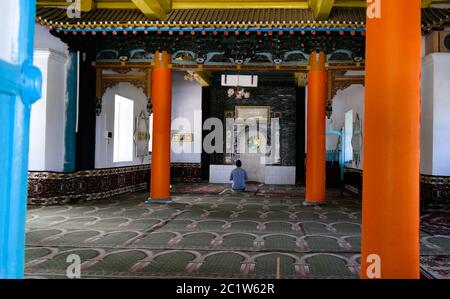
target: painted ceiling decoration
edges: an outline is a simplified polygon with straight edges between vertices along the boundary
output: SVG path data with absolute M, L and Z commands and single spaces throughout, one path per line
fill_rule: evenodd
M 298 67 L 293 71 L 302 71 L 301 66 L 308 64 L 309 54 L 313 51 L 325 51 L 329 62 L 350 63 L 359 67 L 364 64 L 365 48 L 366 0 L 269 0 L 265 1 L 245 0 L 238 1 L 210 0 L 80 0 L 80 17 L 71 18 L 67 6 L 71 2 L 52 0 L 54 1 L 38 1 L 36 21 L 47 27 L 51 33 L 69 45 L 72 50 L 85 52 L 94 51 L 98 62 L 144 63 L 151 62 L 155 52 L 165 50 L 172 54 L 172 63 L 177 65 L 208 66 L 267 67 L 282 67 L 286 70 L 293 67 Z M 429 8 L 432 3 L 446 3 L 441 0 L 424 0 L 422 12 L 422 27 L 424 31 L 441 29 L 450 23 L 450 8 Z
M 450 25 L 450 9 L 422 9 L 422 30 L 424 31 L 441 30 L 446 26 Z
M 271 28 L 275 29 L 321 30 L 325 29 L 334 30 L 353 30 L 358 31 L 365 30 L 365 9 L 355 8 L 335 8 L 332 12 L 329 19 L 325 21 L 316 21 L 312 12 L 308 9 L 227 9 L 216 9 L 172 10 L 164 21 L 152 20 L 137 10 L 94 10 L 84 14 L 78 19 L 68 17 L 65 9 L 55 8 L 37 8 L 37 19 L 39 23 L 57 30 L 80 31 L 113 31 L 134 30 L 138 31 L 171 30 L 175 31 L 184 30 L 216 30 L 220 31 L 226 29 L 245 31 L 249 30 L 254 31 Z
M 269 65 L 290 66 L 307 65 L 310 52 L 315 51 L 326 51 L 329 61 L 347 62 L 356 63 L 363 62 L 365 50 L 365 39 L 364 32 L 356 33 L 350 33 L 326 31 L 320 32 L 290 32 L 286 33 L 281 31 L 253 33 L 224 32 L 220 33 L 208 32 L 202 33 L 190 32 L 186 33 L 180 32 L 175 33 L 165 32 L 138 32 L 126 34 L 119 33 L 98 34 L 94 35 L 83 33 L 74 35 L 52 29 L 53 34 L 69 45 L 70 49 L 74 51 L 95 51 L 97 61 L 110 62 L 151 62 L 155 52 L 165 50 L 172 54 L 172 63 L 187 65 L 235 65 L 250 66 L 254 65 L 265 66 Z
M 316 18 L 314 11 L 308 8 L 286 8 L 224 9 L 172 9 L 160 20 L 148 15 L 137 9 L 95 9 L 85 12 L 81 12 L 80 18 L 70 18 L 66 8 L 39 6 L 37 10 L 37 21 L 41 24 L 57 30 L 68 31 L 106 32 L 111 31 L 147 31 L 164 30 L 168 31 L 191 30 L 207 31 L 216 30 L 228 30 L 255 31 L 263 29 L 316 30 L 351 30 L 358 31 L 365 30 L 365 7 L 335 7 L 331 9 L 327 17 L 322 20 Z M 422 27 L 424 31 L 437 30 L 450 23 L 450 9 L 437 9 L 427 8 L 422 10 Z

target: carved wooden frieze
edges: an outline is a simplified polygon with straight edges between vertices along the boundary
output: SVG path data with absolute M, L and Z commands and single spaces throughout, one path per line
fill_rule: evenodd
M 146 81 L 142 80 L 138 81 L 139 80 L 129 80 L 123 79 L 119 81 L 120 80 L 111 80 L 105 79 L 107 80 L 102 80 L 101 95 L 103 96 L 108 88 L 112 88 L 118 84 L 121 83 L 129 83 L 136 87 L 137 88 L 141 89 L 146 95 L 147 93 L 147 86 Z
M 140 67 L 131 66 L 127 67 L 122 64 L 101 64 L 93 63 L 93 65 L 96 69 L 96 114 L 100 116 L 102 105 L 102 98 L 108 88 L 112 88 L 116 85 L 123 82 L 131 84 L 137 88 L 141 89 L 147 97 L 148 101 L 147 109 L 150 114 L 152 109 L 151 100 L 151 74 L 152 72 L 148 65 L 143 65 Z M 111 70 L 116 74 L 105 74 L 103 70 Z
M 337 94 L 338 90 L 344 90 L 354 84 L 360 84 L 365 86 L 365 76 L 347 76 L 343 74 L 346 72 L 335 72 L 329 71 L 328 78 L 328 97 L 326 109 L 326 113 L 328 118 L 330 118 L 332 113 L 332 103 L 333 99 Z
M 350 86 L 354 84 L 360 84 L 364 86 L 365 84 L 365 77 L 363 76 L 337 76 L 332 74 L 331 79 L 329 83 L 329 100 L 332 100 L 336 95 L 338 90 L 344 90 Z

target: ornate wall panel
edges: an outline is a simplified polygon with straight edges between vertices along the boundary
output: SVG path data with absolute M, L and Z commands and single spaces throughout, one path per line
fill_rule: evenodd
M 150 165 L 135 166 L 101 169 L 75 172 L 71 173 L 41 172 L 29 172 L 28 181 L 28 204 L 49 205 L 61 204 L 71 202 L 86 201 L 109 198 L 113 196 L 125 193 L 146 190 L 150 177 Z M 193 182 L 201 180 L 201 164 L 181 163 L 175 163 L 171 165 L 171 175 L 173 181 Z
M 280 126 L 280 146 L 281 166 L 296 166 L 296 142 L 297 138 L 296 123 L 296 88 L 287 86 L 262 86 L 255 88 L 249 88 L 251 95 L 249 99 L 240 99 L 228 98 L 227 93 L 228 88 L 216 86 L 211 87 L 211 110 L 210 117 L 216 117 L 220 119 L 225 123 L 225 118 L 231 117 L 235 117 L 235 106 L 265 106 L 270 107 L 270 118 L 279 118 Z M 211 164 L 224 164 L 225 159 L 224 154 L 215 153 L 211 155 Z M 271 144 L 271 137 L 269 133 L 268 140 Z
M 197 182 L 201 181 L 201 164 L 199 163 L 172 163 L 171 166 L 171 177 L 172 181 L 179 182 Z
M 441 176 L 421 175 L 420 183 L 421 189 L 421 197 L 425 208 L 432 208 L 436 207 L 438 208 L 444 206 L 449 209 L 450 205 L 450 176 Z
M 425 209 L 450 209 L 450 176 L 433 176 L 420 174 L 420 187 L 421 207 Z M 363 172 L 360 170 L 350 168 L 346 168 L 344 176 L 344 190 L 360 198 L 362 197 L 362 184 Z
M 344 183 L 343 187 L 345 192 L 347 192 L 351 194 L 357 198 L 362 198 L 362 184 L 363 174 L 362 170 L 351 168 L 345 168 L 344 171 Z

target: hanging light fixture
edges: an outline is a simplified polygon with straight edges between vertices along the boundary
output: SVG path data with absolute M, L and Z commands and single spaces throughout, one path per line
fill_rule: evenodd
M 236 87 L 234 88 L 232 88 L 228 89 L 228 97 L 230 98 L 234 97 L 236 99 L 241 99 L 245 98 L 246 99 L 250 98 L 250 92 L 246 91 L 244 88 Z

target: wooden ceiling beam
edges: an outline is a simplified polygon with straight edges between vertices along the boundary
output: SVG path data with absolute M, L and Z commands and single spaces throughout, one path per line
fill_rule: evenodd
M 88 12 L 92 10 L 96 9 L 96 1 L 94 0 L 80 0 L 80 11 L 83 12 Z
M 94 0 L 78 0 L 78 2 L 74 1 L 73 2 L 61 1 L 44 1 L 38 0 L 37 2 L 37 6 L 63 6 L 76 5 L 78 10 L 82 12 L 88 12 L 92 10 L 96 9 L 96 1 Z
M 308 9 L 309 7 L 307 0 L 303 1 L 282 0 L 278 1 L 259 1 L 255 0 L 243 1 L 239 1 L 231 0 L 233 1 L 222 0 L 212 1 L 190 0 L 172 0 L 172 9 L 272 9 L 278 8 L 293 9 Z
M 163 6 L 159 1 L 163 1 L 161 0 L 132 0 L 133 4 L 143 13 L 148 17 L 155 17 L 160 20 L 164 20 L 166 16 L 166 10 Z
M 89 4 L 89 2 L 85 2 L 84 6 L 83 2 L 81 2 L 81 12 L 83 8 L 84 7 L 85 11 L 90 11 L 85 9 L 88 9 L 86 8 L 95 9 L 137 9 L 137 8 L 131 1 L 129 2 L 116 2 L 114 1 L 98 2 L 91 0 L 92 4 Z M 38 0 L 37 2 L 37 6 L 57 6 L 66 7 L 72 4 L 74 3 L 72 3 L 64 1 L 54 1 L 42 0 Z
M 97 2 L 97 8 L 100 9 L 137 9 L 137 8 L 131 1 L 127 2 L 115 2 L 111 1 L 109 2 Z
M 135 2 L 148 3 L 143 5 L 144 9 L 151 10 L 152 5 L 157 11 L 159 6 L 165 13 L 171 9 L 190 9 L 213 8 L 221 9 L 234 8 L 301 8 L 305 9 L 309 8 L 313 11 L 315 16 L 321 17 L 322 19 L 328 16 L 332 7 L 357 7 L 362 8 L 367 6 L 366 0 L 259 0 L 230 1 L 224 0 L 211 1 L 209 0 L 143 0 Z M 95 9 L 137 9 L 134 0 L 124 1 L 117 1 L 111 0 L 107 1 L 87 0 L 80 0 L 81 11 L 86 12 Z M 37 0 L 37 6 L 67 6 L 73 3 L 62 0 Z M 450 0 L 421 0 L 423 9 L 431 6 L 431 4 L 450 4 Z
M 157 0 L 160 4 L 163 9 L 167 12 L 171 10 L 172 8 L 172 0 Z
M 349 8 L 350 7 L 363 8 L 367 7 L 367 3 L 366 0 L 336 0 L 334 4 L 334 7 L 345 7 Z
M 119 1 L 111 0 L 107 1 L 87 0 L 80 0 L 80 5 L 79 7 L 81 12 L 87 12 L 96 9 L 139 9 L 145 14 L 150 17 L 163 20 L 168 12 L 172 9 L 266 9 L 275 8 L 298 9 L 311 9 L 316 20 L 325 20 L 329 17 L 332 7 L 354 7 L 363 8 L 367 5 L 366 0 L 259 0 L 230 1 L 224 0 L 211 1 L 209 0 L 139 0 Z M 74 3 L 58 0 L 37 0 L 37 6 L 61 6 L 66 7 Z M 421 0 L 422 8 L 427 8 L 434 4 L 450 4 L 450 0 Z
M 309 0 L 309 6 L 313 13 L 315 19 L 318 20 L 324 20 L 328 19 L 329 16 L 332 8 L 335 3 L 335 0 Z

